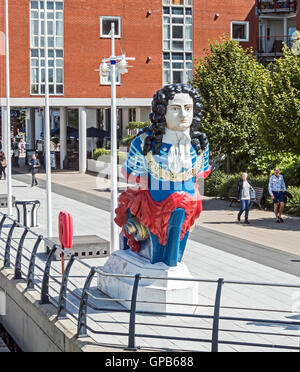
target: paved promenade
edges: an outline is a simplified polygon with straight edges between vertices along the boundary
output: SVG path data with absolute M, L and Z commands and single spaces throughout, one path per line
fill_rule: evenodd
M 220 351 L 272 351 L 272 345 L 287 345 L 299 348 L 300 326 L 271 325 L 267 320 L 274 319 L 285 321 L 300 320 L 300 310 L 295 307 L 300 290 L 289 288 L 258 287 L 246 285 L 225 284 L 222 296 L 222 316 L 239 316 L 265 319 L 265 323 L 258 323 L 254 321 L 237 322 L 228 320 L 221 321 L 220 340 L 234 344 L 229 345 L 225 344 L 220 345 Z M 194 276 L 199 278 L 216 280 L 223 277 L 225 280 L 250 281 L 270 283 L 276 282 L 300 286 L 299 261 L 289 264 L 293 265 L 294 274 L 275 268 L 267 261 L 263 265 L 256 259 L 248 259 L 228 250 L 214 247 L 209 240 L 203 239 L 203 235 L 197 236 L 197 228 L 194 236 L 189 240 L 184 261 Z M 181 317 L 161 317 L 137 316 L 137 334 L 150 334 L 156 337 L 170 335 L 175 339 L 169 340 L 142 337 L 137 339 L 137 344 L 145 349 L 210 351 L 210 344 L 204 341 L 191 342 L 188 338 L 211 339 L 211 321 L 203 319 L 192 319 Z M 53 214 L 54 232 L 57 236 L 57 216 L 62 209 L 70 212 L 74 218 L 74 230 L 77 235 L 96 234 L 109 240 L 110 220 L 106 205 L 101 209 L 101 201 L 98 196 L 89 198 L 84 194 L 87 203 L 80 201 L 79 193 L 72 194 L 69 184 L 70 175 L 57 174 L 52 178 L 56 185 L 53 185 Z M 120 304 L 97 300 L 96 304 L 104 309 L 100 313 L 90 312 L 89 325 L 103 331 L 128 332 L 128 314 L 105 311 L 108 306 L 121 310 Z M 20 200 L 38 199 L 42 202 L 39 214 L 40 227 L 36 230 L 44 234 L 46 230 L 46 199 L 45 190 L 41 188 L 31 189 L 24 181 L 24 176 L 16 176 L 13 182 L 13 194 Z M 216 289 L 216 285 L 202 283 L 199 287 L 199 305 L 195 313 L 212 315 Z M 92 334 L 91 337 L 103 344 L 118 347 L 126 345 L 127 337 L 123 336 L 116 337 Z M 83 287 L 86 271 L 77 269 L 71 276 L 71 280 L 74 284 L 74 292 Z M 91 265 L 102 266 L 104 259 L 91 259 L 86 261 Z M 57 283 L 50 283 L 53 297 L 57 298 L 58 287 Z M 68 188 L 58 185 L 56 176 L 65 178 Z M 102 297 L 94 281 L 92 290 L 96 298 Z M 41 246 L 39 259 L 42 265 L 46 257 Z M 78 303 L 69 306 L 69 310 L 76 314 Z M 269 259 L 278 249 L 269 248 Z M 85 180 L 91 176 L 77 176 L 77 188 L 81 177 Z M 287 261 L 292 261 L 290 257 L 298 257 L 286 253 Z M 175 337 L 185 337 L 186 341 L 178 341 Z M 233 243 L 238 246 L 236 238 L 231 236 Z M 238 311 L 223 307 L 239 307 Z M 5 191 L 3 182 L 1 182 L 1 193 Z M 59 270 L 60 264 L 55 262 L 54 266 Z M 298 232 L 288 231 L 292 235 Z M 227 236 L 226 242 L 232 241 Z M 280 314 L 277 310 L 286 311 Z M 252 345 L 242 345 L 246 342 Z M 271 309 L 275 312 L 265 311 Z M 95 203 L 99 206 L 90 205 Z
M 237 223 L 236 219 L 237 215 L 238 207 L 229 207 L 229 202 L 212 198 L 204 198 L 204 211 L 197 223 L 200 226 L 217 232 L 244 239 L 248 241 L 300 256 L 300 248 L 299 244 L 300 238 L 300 218 L 288 216 L 284 216 L 285 220 L 285 224 L 276 224 L 273 212 L 254 209 L 250 211 L 250 226 L 246 226 L 242 223 Z M 53 182 L 57 185 L 63 185 L 71 189 L 83 192 L 89 194 L 93 197 L 100 197 L 109 200 L 110 196 L 109 188 L 110 184 L 108 180 L 91 175 L 82 175 L 77 172 L 57 172 L 52 175 Z M 45 180 L 45 174 L 39 174 L 38 177 L 41 181 Z M 126 185 L 121 182 L 119 187 L 123 189 Z

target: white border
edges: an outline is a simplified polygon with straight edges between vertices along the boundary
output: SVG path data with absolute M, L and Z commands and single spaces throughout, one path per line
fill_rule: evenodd
M 231 21 L 231 29 L 230 33 L 231 39 L 240 42 L 249 42 L 249 21 Z M 246 39 L 234 39 L 233 36 L 233 25 L 236 24 L 245 25 L 246 27 Z
M 111 37 L 111 35 L 103 35 L 102 28 L 102 20 L 118 20 L 119 28 L 119 34 L 117 34 L 116 33 L 115 38 L 120 39 L 122 34 L 121 25 L 121 17 L 119 16 L 100 16 L 100 38 L 105 38 L 110 39 Z

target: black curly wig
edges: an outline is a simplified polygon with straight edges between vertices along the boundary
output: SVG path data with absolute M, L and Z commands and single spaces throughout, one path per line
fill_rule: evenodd
M 157 91 L 153 97 L 152 106 L 152 111 L 150 115 L 151 125 L 143 129 L 139 134 L 140 135 L 146 132 L 153 132 L 145 139 L 143 152 L 145 156 L 146 154 L 153 149 L 153 154 L 156 155 L 160 153 L 160 149 L 162 145 L 162 140 L 165 133 L 166 123 L 165 115 L 167 111 L 168 102 L 174 99 L 175 95 L 181 93 L 187 93 L 192 97 L 194 105 L 193 110 L 193 120 L 190 129 L 192 143 L 198 155 L 200 155 L 202 150 L 198 132 L 196 131 L 199 129 L 201 120 L 202 102 L 201 96 L 197 90 L 191 86 L 186 84 L 171 84 Z

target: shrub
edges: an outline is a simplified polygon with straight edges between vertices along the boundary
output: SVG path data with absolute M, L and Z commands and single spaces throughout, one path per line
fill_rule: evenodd
M 300 187 L 288 187 L 288 191 L 292 194 L 293 198 L 294 199 L 289 199 L 287 204 L 286 205 L 285 213 L 286 212 L 289 214 L 296 216 L 300 216 Z
M 102 161 L 108 162 L 110 161 L 110 157 L 111 151 L 104 148 L 99 148 L 95 150 L 94 151 L 94 157 L 93 155 L 94 160 L 98 160 L 99 157 L 103 157 Z M 127 155 L 129 155 L 125 152 L 117 152 L 118 159 L 118 163 L 121 164 L 127 159 Z

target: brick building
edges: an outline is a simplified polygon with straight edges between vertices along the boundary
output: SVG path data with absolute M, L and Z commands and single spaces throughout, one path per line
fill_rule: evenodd
M 61 166 L 67 150 L 66 126 L 78 108 L 78 125 L 110 130 L 110 79 L 100 78 L 96 70 L 101 60 L 110 56 L 110 29 L 111 21 L 115 23 L 117 33 L 116 53 L 137 57 L 127 75 L 118 76 L 117 96 L 119 136 L 126 135 L 126 124 L 130 121 L 147 121 L 153 93 L 165 84 L 188 81 L 192 76 L 194 59 L 203 57 L 209 41 L 216 39 L 223 34 L 228 34 L 246 47 L 253 46 L 259 58 L 268 60 L 280 54 L 282 41 L 289 42 L 289 38 L 296 27 L 296 15 L 299 29 L 300 21 L 296 1 L 232 0 L 151 0 L 52 0 L 47 2 L 51 120 L 52 129 L 59 127 L 65 129 L 60 131 L 61 151 Z M 8 0 L 9 8 L 11 95 L 11 106 L 26 108 L 26 138 L 31 148 L 42 135 L 43 129 L 44 57 L 44 0 Z M 4 11 L 4 0 L 0 0 L 0 106 L 5 106 L 5 57 L 3 51 L 3 42 L 5 26 Z M 89 142 L 88 147 L 96 145 Z

